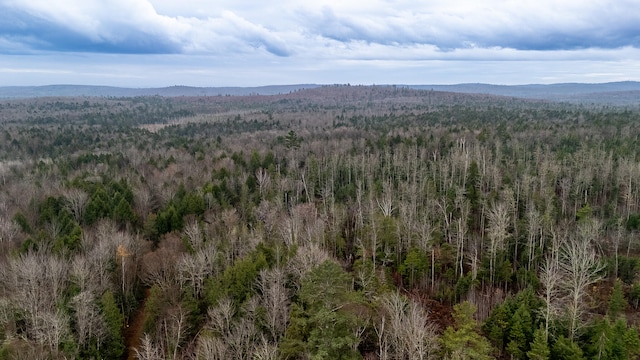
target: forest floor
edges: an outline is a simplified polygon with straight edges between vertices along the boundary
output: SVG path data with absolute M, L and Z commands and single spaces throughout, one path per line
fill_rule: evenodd
M 135 360 L 136 356 L 135 349 L 139 347 L 142 335 L 143 337 L 144 326 L 146 318 L 146 302 L 150 295 L 150 289 L 145 288 L 144 295 L 139 307 L 133 315 L 124 332 L 125 342 L 125 354 L 127 360 Z

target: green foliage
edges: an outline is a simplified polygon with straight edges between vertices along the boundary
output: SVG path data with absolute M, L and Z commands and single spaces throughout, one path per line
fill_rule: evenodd
M 32 229 L 25 215 L 21 212 L 18 212 L 14 215 L 13 220 L 20 228 L 24 233 L 30 234 L 32 233 Z
M 106 339 L 104 343 L 104 354 L 106 358 L 117 359 L 121 357 L 124 353 L 125 349 L 123 333 L 124 321 L 124 317 L 119 308 L 112 292 L 108 290 L 103 295 L 101 299 L 101 307 L 107 331 Z
M 636 257 L 618 256 L 617 260 L 618 264 L 618 272 L 617 276 L 626 284 L 632 284 L 640 273 L 640 258 Z M 613 271 L 615 258 L 610 258 L 608 263 L 609 273 L 613 275 Z
M 251 297 L 254 291 L 254 287 L 260 270 L 267 267 L 267 262 L 265 254 L 260 251 L 255 251 L 246 257 L 238 260 L 231 266 L 227 267 L 223 273 L 219 278 L 210 279 L 206 282 L 205 291 L 207 302 L 210 306 L 217 304 L 219 300 L 225 297 L 230 297 L 233 301 L 237 308 Z
M 583 353 L 581 349 L 578 344 L 567 338 L 562 335 L 560 335 L 556 340 L 552 347 L 551 352 L 551 358 L 561 360 L 580 360 L 584 359 Z
M 603 318 L 594 322 L 587 330 L 587 345 L 585 348 L 586 355 L 592 358 L 603 359 L 629 359 L 637 357 L 640 353 L 640 340 L 638 337 L 638 332 L 636 327 L 628 327 L 625 321 L 621 319 L 616 321 L 612 321 L 607 318 Z
M 351 288 L 352 278 L 333 261 L 326 261 L 318 267 L 310 271 L 303 279 L 297 302 L 292 304 L 291 319 L 281 346 L 281 353 L 284 358 L 298 358 L 310 353 L 311 359 L 358 359 L 362 357 L 357 350 L 357 346 L 360 340 L 355 336 L 355 330 L 364 323 L 362 317 L 358 316 L 361 311 L 368 311 L 362 300 Z
M 58 253 L 75 252 L 79 250 L 81 242 L 82 229 L 67 209 L 66 209 L 62 198 L 47 197 L 39 208 L 39 214 L 38 223 L 42 226 L 52 229 L 48 235 L 54 237 L 50 239 L 53 244 L 53 250 Z
M 628 304 L 626 300 L 622 289 L 622 285 L 620 280 L 616 280 L 613 288 L 611 297 L 608 304 L 608 310 L 607 314 L 611 320 L 615 320 L 623 313 L 626 308 Z
M 593 211 L 590 205 L 586 204 L 576 211 L 576 221 L 579 222 L 584 222 L 591 218 L 592 216 Z
M 430 259 L 428 257 L 424 252 L 416 248 L 410 250 L 405 259 L 399 268 L 399 271 L 403 276 L 409 285 L 411 287 L 415 286 L 417 281 L 419 281 L 429 268 Z
M 630 214 L 627 220 L 625 225 L 627 230 L 630 231 L 636 231 L 640 230 L 640 214 Z
M 151 333 L 155 330 L 156 322 L 161 313 L 164 306 L 165 299 L 161 289 L 156 285 L 154 285 L 148 290 L 149 292 L 145 305 L 145 319 L 143 327 L 145 333 Z
M 496 347 L 501 351 L 505 350 L 515 358 L 523 358 L 529 349 L 529 345 L 533 340 L 533 329 L 538 328 L 539 322 L 536 314 L 540 313 L 543 307 L 542 303 L 538 298 L 533 290 L 530 288 L 519 293 L 513 298 L 509 297 L 501 304 L 497 305 L 483 324 L 483 329 L 487 336 Z
M 289 149 L 293 148 L 296 149 L 300 147 L 301 139 L 299 139 L 295 131 L 291 130 L 290 130 L 284 138 L 284 142 L 285 146 Z
M 490 342 L 476 331 L 477 324 L 473 317 L 476 310 L 476 306 L 466 301 L 455 305 L 453 311 L 454 325 L 447 327 L 441 338 L 442 355 L 447 358 L 466 359 L 475 359 L 488 360 L 494 358 L 491 356 L 492 350 Z
M 522 304 L 514 314 L 510 321 L 508 340 L 506 351 L 516 359 L 524 359 L 526 354 L 529 349 L 529 345 L 532 339 L 533 335 L 531 331 L 532 319 L 531 321 L 530 310 L 525 304 Z
M 528 360 L 546 360 L 550 359 L 550 351 L 547 340 L 545 334 L 545 330 L 541 327 L 534 331 L 534 337 L 533 341 L 530 345 L 530 349 L 527 353 Z

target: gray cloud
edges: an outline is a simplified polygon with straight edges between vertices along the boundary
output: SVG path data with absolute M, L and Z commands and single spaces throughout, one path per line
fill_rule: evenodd
M 540 81 L 563 78 L 559 74 L 572 68 L 561 64 L 591 63 L 596 69 L 580 68 L 597 78 L 601 74 L 622 74 L 620 64 L 624 64 L 631 76 L 636 76 L 640 54 L 640 3 L 636 0 L 540 0 L 534 1 L 470 0 L 416 2 L 412 0 L 319 0 L 304 3 L 294 0 L 279 0 L 261 3 L 250 0 L 62 0 L 0 0 L 0 53 L 11 56 L 4 62 L 29 54 L 30 61 L 47 63 L 41 67 L 34 62 L 20 70 L 20 62 L 3 64 L 0 57 L 0 73 L 8 76 L 38 74 L 52 75 L 76 73 L 85 78 L 103 80 L 114 67 L 107 64 L 81 71 L 82 61 L 117 63 L 123 74 L 118 81 L 144 78 L 154 82 L 152 75 L 143 75 L 151 63 L 162 62 L 155 68 L 158 79 L 184 78 L 194 82 L 209 79 L 233 79 L 237 75 L 257 78 L 252 85 L 286 81 L 288 75 L 300 77 L 300 82 L 340 82 L 338 75 L 350 77 L 352 83 L 365 82 L 369 73 L 374 82 L 389 82 L 393 73 L 400 79 L 415 79 L 407 74 L 414 73 L 429 82 L 435 73 L 424 69 L 448 69 L 448 76 L 463 75 L 471 81 L 485 79 L 468 70 L 489 71 L 503 77 L 499 65 L 515 68 L 530 61 L 556 66 L 549 76 L 540 75 L 547 66 L 537 66 L 532 71 Z M 87 56 L 70 68 L 58 63 L 60 54 Z M 607 66 L 615 67 L 617 71 L 607 71 Z

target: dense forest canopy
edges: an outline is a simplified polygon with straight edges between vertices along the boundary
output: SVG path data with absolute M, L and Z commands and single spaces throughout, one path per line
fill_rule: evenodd
M 640 355 L 637 309 L 640 304 L 640 146 L 640 109 L 636 106 L 581 105 L 392 87 L 327 86 L 276 95 L 190 97 L 44 98 L 0 101 L 0 339 L 0 358 L 177 359 L 626 359 Z

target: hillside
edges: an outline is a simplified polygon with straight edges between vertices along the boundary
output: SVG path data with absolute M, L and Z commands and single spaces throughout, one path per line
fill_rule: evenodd
M 596 84 L 580 83 L 567 83 L 544 85 L 500 85 L 478 84 L 436 85 L 397 85 L 397 87 L 414 89 L 473 94 L 481 94 L 565 102 L 590 104 L 635 105 L 640 94 L 640 83 L 628 81 Z M 328 86 L 315 84 L 300 84 L 298 85 L 279 85 L 256 87 L 199 87 L 177 86 L 161 88 L 125 88 L 98 86 L 58 85 L 27 87 L 0 87 L 0 98 L 67 97 L 119 97 L 152 96 L 177 97 L 182 96 L 237 96 L 286 94 L 304 89 L 310 89 Z

